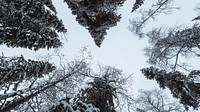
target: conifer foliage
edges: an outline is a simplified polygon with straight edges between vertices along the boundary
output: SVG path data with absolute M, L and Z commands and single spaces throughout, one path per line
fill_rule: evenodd
M 164 89 L 167 88 L 169 88 L 173 96 L 173 97 L 178 98 L 180 99 L 180 103 L 184 104 L 187 110 L 188 108 L 188 106 L 195 108 L 193 109 L 198 109 L 199 105 L 200 95 L 200 80 L 196 80 L 199 79 L 200 79 L 200 71 L 198 70 L 191 71 L 188 76 L 187 76 L 182 73 L 177 71 L 168 73 L 164 70 L 160 70 L 156 68 L 150 67 L 151 68 L 146 68 L 141 70 L 143 74 L 144 74 L 146 78 L 152 80 L 156 80 L 160 87 Z
M 80 95 L 80 99 L 84 102 L 92 104 L 98 108 L 101 110 L 99 111 L 106 112 L 115 112 L 114 105 L 114 101 L 113 101 L 115 96 L 115 92 L 116 92 L 114 87 L 113 87 L 109 84 L 108 80 L 107 80 L 104 78 L 95 78 L 93 82 L 87 83 L 91 86 L 82 91 L 82 93 Z
M 123 100 L 132 99 L 130 98 L 132 97 L 128 97 L 129 95 L 125 92 L 126 90 L 125 86 L 127 86 L 127 82 L 128 78 L 123 76 L 125 76 L 125 74 L 123 74 L 121 70 L 115 68 L 110 66 L 100 66 L 99 70 L 98 75 L 92 76 L 92 78 L 93 80 L 87 83 L 88 85 L 89 86 L 84 89 L 82 89 L 75 99 L 75 102 L 79 102 L 80 101 L 89 104 L 91 104 L 96 107 L 101 111 L 99 112 L 116 112 L 118 107 L 117 103 L 118 104 L 121 104 L 123 101 L 123 103 L 125 102 L 120 99 L 118 99 L 120 95 Z M 122 106 L 121 108 L 123 108 Z M 124 99 L 123 98 L 124 96 Z M 130 101 L 131 103 L 131 100 Z
M 0 89 L 3 85 L 4 86 L 7 84 L 14 84 L 16 82 L 22 82 L 23 80 L 27 80 L 31 78 L 40 78 L 44 76 L 44 75 L 49 73 L 55 70 L 55 66 L 47 62 L 37 61 L 30 60 L 26 60 L 22 57 L 24 56 L 11 58 L 7 57 L 2 57 L 4 56 L 0 57 Z
M 102 43 L 104 39 L 106 34 L 107 34 L 106 30 L 107 30 L 111 27 L 116 26 L 118 21 L 120 21 L 121 16 L 116 13 L 118 7 L 122 6 L 125 0 L 65 0 L 71 10 L 73 15 L 76 15 L 76 19 L 80 25 L 84 26 L 85 28 L 89 30 L 89 32 L 94 40 L 96 45 L 97 45 L 99 48 Z
M 82 92 L 79 97 L 80 97 L 80 100 L 87 103 L 92 104 L 98 108 L 101 110 L 99 111 L 106 112 L 115 112 L 113 99 L 115 95 L 116 90 L 115 92 L 114 86 L 113 88 L 104 78 L 95 78 L 93 82 L 87 83 L 91 86 L 89 87 L 82 91 Z
M 0 6 L 0 44 L 4 44 L 8 46 L 9 47 L 20 47 L 32 49 L 37 50 L 41 48 L 56 48 L 60 46 L 61 46 L 61 41 L 57 38 L 58 36 L 57 32 L 66 32 L 66 30 L 63 25 L 62 21 L 57 18 L 56 13 L 55 7 L 53 5 L 51 0 L 0 0 L 1 5 Z
M 144 0 L 135 0 L 135 3 L 134 4 L 131 12 L 133 12 L 141 6 L 144 2 Z

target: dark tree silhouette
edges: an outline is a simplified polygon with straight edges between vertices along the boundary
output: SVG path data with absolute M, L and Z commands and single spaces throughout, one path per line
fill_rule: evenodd
M 167 73 L 165 70 L 160 70 L 156 68 L 150 67 L 151 68 L 146 68 L 141 70 L 143 74 L 144 74 L 146 78 L 152 80 L 156 80 L 160 87 L 164 89 L 167 88 L 170 90 L 173 96 L 174 97 L 180 99 L 180 103 L 184 104 L 187 110 L 189 105 L 190 108 L 191 107 L 195 108 L 193 109 L 198 109 L 199 105 L 200 93 L 200 80 L 198 80 L 200 75 L 200 71 L 199 70 L 195 70 L 193 71 L 187 76 L 182 73 L 178 71 L 172 72 Z
M 122 111 L 126 110 L 131 107 L 133 103 L 133 99 L 132 96 L 127 93 L 127 88 L 124 87 L 128 85 L 128 80 L 131 79 L 131 76 L 127 77 L 126 75 L 122 73 L 122 71 L 113 67 L 109 66 L 100 66 L 100 68 L 99 72 L 95 75 L 90 75 L 89 78 L 90 76 L 93 80 L 92 81 L 87 83 L 88 85 L 84 90 L 83 88 L 74 100 L 74 102 L 78 102 L 79 101 L 84 102 L 88 104 L 91 104 L 98 108 L 101 112 L 111 112 Z
M 54 68 L 56 67 L 47 62 L 29 60 L 26 60 L 22 57 L 24 56 L 11 58 L 2 56 L 0 58 L 0 88 L 5 87 L 7 86 L 5 85 L 14 84 L 14 83 L 18 84 L 25 80 L 28 80 L 32 78 L 36 78 L 34 79 L 40 78 L 56 69 Z
M 31 99 L 32 99 L 43 93 L 47 90 L 52 88 L 66 80 L 75 75 L 82 74 L 84 74 L 88 72 L 87 69 L 88 69 L 86 63 L 82 61 L 80 62 L 78 61 L 74 62 L 76 61 L 72 62 L 68 65 L 68 68 L 65 68 L 66 72 L 62 72 L 64 73 L 60 76 L 55 76 L 59 74 L 56 73 L 58 72 L 53 72 L 48 79 L 49 79 L 48 81 L 46 76 L 45 80 L 46 78 L 46 81 L 40 81 L 39 84 L 34 82 L 30 84 L 28 83 L 24 89 L 19 88 L 21 89 L 11 92 L 9 91 L 4 92 L 4 94 L 0 94 L 0 110 L 1 112 L 5 112 L 10 111 L 15 109 L 18 110 L 20 106 L 25 107 L 27 106 L 29 108 L 27 108 L 23 111 L 29 111 L 31 110 L 36 111 L 40 111 L 41 108 L 37 108 L 31 109 L 34 107 L 30 106 L 35 100 L 31 101 Z M 40 102 L 36 102 L 41 105 L 47 103 L 49 102 L 44 102 L 43 104 L 42 100 L 37 99 L 37 101 L 39 100 Z M 10 87 L 7 86 L 9 90 Z M 59 69 L 58 71 L 60 71 Z M 53 77 L 57 77 L 55 78 Z
M 91 86 L 82 91 L 82 93 L 80 95 L 80 100 L 84 102 L 93 104 L 96 107 L 100 109 L 100 111 L 105 112 L 116 112 L 114 108 L 114 103 L 113 98 L 116 98 L 116 92 L 115 88 L 110 85 L 108 81 L 104 78 L 95 78 L 93 82 L 87 83 Z
M 137 9 L 143 4 L 145 0 L 135 0 L 135 3 L 134 4 L 131 12 L 133 12 Z
M 150 45 L 145 50 L 145 54 L 148 58 L 148 63 L 154 66 L 149 68 L 142 69 L 142 72 L 146 77 L 148 79 L 157 81 L 161 88 L 169 88 L 174 97 L 180 99 L 180 103 L 185 104 L 186 108 L 191 107 L 198 109 L 199 105 L 199 91 L 200 85 L 199 74 L 199 70 L 192 70 L 192 71 L 187 68 L 186 64 L 181 62 L 180 58 L 186 58 L 190 56 L 199 57 L 200 55 L 199 48 L 200 50 L 200 37 L 199 33 L 200 29 L 199 24 L 199 16 L 195 17 L 192 21 L 197 21 L 193 26 L 184 27 L 176 27 L 166 28 L 162 26 L 159 28 L 155 28 L 148 32 L 144 31 L 143 29 L 147 23 L 151 18 L 153 19 L 160 14 L 170 14 L 172 11 L 172 9 L 179 9 L 172 5 L 173 1 L 171 0 L 155 0 L 156 2 L 148 9 L 143 9 L 139 12 L 142 17 L 133 19 L 130 22 L 131 26 L 130 29 L 133 33 L 138 35 L 140 37 L 148 37 Z M 179 71 L 182 70 L 185 72 L 189 72 L 189 75 L 183 75 L 185 74 Z M 199 11 L 198 7 L 197 9 L 198 13 Z M 164 70 L 158 70 L 160 69 L 166 69 Z
M 106 34 L 107 34 L 106 31 L 107 30 L 112 27 L 117 25 L 117 22 L 120 21 L 121 16 L 117 14 L 117 8 L 121 6 L 124 2 L 125 0 L 84 0 L 78 1 L 80 0 L 65 0 L 71 10 L 73 15 L 76 15 L 76 19 L 80 25 L 84 26 L 85 28 L 89 30 L 89 32 L 94 40 L 96 45 L 100 47 L 104 39 Z
M 60 46 L 61 46 L 61 41 L 57 38 L 58 36 L 57 32 L 66 32 L 66 30 L 63 25 L 62 21 L 57 18 L 56 13 L 55 7 L 53 5 L 51 0 L 35 0 L 29 1 L 14 0 L 16 1 L 8 0 L 1 0 L 0 11 L 0 44 L 4 44 L 8 46 L 9 47 L 20 47 L 32 49 L 36 50 L 47 47 L 48 48 L 56 48 Z

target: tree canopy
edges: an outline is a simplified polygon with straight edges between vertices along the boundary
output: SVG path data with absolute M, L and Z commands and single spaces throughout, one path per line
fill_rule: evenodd
M 60 65 L 57 67 L 53 64 L 46 61 L 38 61 L 24 58 L 23 55 L 10 57 L 6 56 L 0 56 L 0 111 L 4 112 L 13 110 L 20 111 L 36 111 L 53 112 L 66 111 L 73 112 L 77 111 L 84 112 L 90 111 L 99 112 L 113 112 L 125 110 L 131 105 L 134 108 L 132 104 L 134 100 L 123 85 L 131 77 L 125 77 L 121 70 L 108 66 L 100 68 L 100 73 L 92 71 L 90 64 L 84 59 L 76 59 L 70 62 L 65 62 L 64 67 L 62 64 L 62 55 L 58 54 Z M 155 28 L 146 33 L 144 30 L 150 19 L 154 19 L 161 14 L 170 14 L 173 10 L 180 9 L 172 5 L 173 0 L 156 0 L 149 9 L 145 10 L 140 9 L 142 5 L 147 1 L 144 0 L 135 0 L 130 12 L 134 13 L 138 11 L 142 15 L 138 18 L 134 18 L 130 21 L 130 25 L 129 29 L 136 35 L 141 38 L 148 37 L 150 46 L 145 49 L 145 54 L 148 58 L 149 63 L 153 67 L 148 67 L 141 70 L 146 78 L 152 80 L 156 80 L 159 85 L 162 89 L 169 88 L 173 96 L 178 99 L 187 108 L 192 107 L 197 110 L 200 105 L 200 82 L 199 78 L 200 74 L 200 70 L 189 70 L 179 61 L 180 57 L 185 57 L 189 56 L 200 57 L 200 41 L 198 20 L 200 20 L 200 15 L 196 16 L 192 21 L 196 21 L 195 25 L 184 28 L 176 28 L 178 27 L 167 28 L 163 27 L 159 28 Z M 14 48 L 18 47 L 30 49 L 35 51 L 44 48 L 57 48 L 62 46 L 62 42 L 58 35 L 61 33 L 66 33 L 67 31 L 61 19 L 58 17 L 56 9 L 51 0 L 0 0 L 0 44 Z M 117 25 L 121 18 L 121 14 L 119 14 L 118 9 L 123 6 L 126 0 L 64 0 L 79 24 L 87 29 L 95 43 L 99 47 L 101 46 L 109 29 Z M 128 105 L 125 109 L 124 104 Z M 140 108 L 136 111 L 142 111 Z M 200 8 L 197 8 L 198 13 Z M 187 73 L 189 75 L 183 75 Z
M 106 31 L 107 30 L 111 27 L 115 26 L 118 24 L 116 23 L 120 21 L 121 16 L 117 14 L 117 9 L 120 5 L 121 7 L 125 0 L 95 0 L 97 1 L 91 0 L 76 0 L 78 1 L 72 0 L 65 0 L 65 1 L 68 5 L 68 7 L 72 10 L 72 14 L 75 15 L 76 15 L 76 21 L 78 21 L 78 23 L 86 28 L 89 32 L 94 40 L 95 43 L 99 48 L 102 43 L 104 39 L 106 34 L 107 34 Z
M 8 46 L 9 47 L 20 47 L 32 49 L 37 50 L 41 48 L 56 48 L 62 45 L 60 39 L 59 41 L 57 32 L 63 32 L 63 33 L 67 31 L 64 26 L 61 20 L 60 21 L 56 15 L 56 10 L 51 0 L 25 0 L 27 1 L 17 0 L 14 1 L 10 0 L 1 0 L 0 11 L 0 44 L 4 44 Z
M 141 38 L 148 38 L 150 46 L 149 46 L 144 50 L 145 54 L 148 58 L 148 62 L 151 66 L 141 70 L 145 77 L 150 80 L 155 80 L 159 85 L 162 89 L 168 88 L 171 92 L 174 97 L 180 99 L 180 103 L 184 104 L 186 108 L 191 107 L 195 109 L 199 109 L 199 99 L 198 95 L 199 91 L 199 70 L 192 70 L 188 68 L 186 64 L 182 62 L 181 58 L 185 58 L 193 56 L 195 58 L 199 57 L 199 48 L 200 43 L 199 39 L 199 15 L 190 21 L 196 21 L 192 26 L 182 27 L 172 27 L 168 28 L 164 26 L 154 28 L 149 31 L 144 30 L 146 26 L 151 19 L 155 19 L 160 14 L 171 14 L 174 10 L 180 8 L 172 6 L 173 0 L 158 0 L 154 3 L 153 3 L 149 9 L 141 9 L 137 12 L 142 15 L 137 18 L 133 18 L 130 22 L 130 26 L 129 28 L 133 33 L 137 35 Z M 199 8 L 197 6 L 196 11 L 199 12 Z M 137 7 L 141 5 L 138 3 Z M 136 11 L 138 10 L 133 10 Z
M 200 97 L 199 92 L 200 84 L 199 82 L 200 80 L 197 80 L 197 78 L 200 74 L 200 71 L 193 71 L 187 76 L 182 73 L 178 71 L 172 72 L 167 73 L 165 70 L 161 70 L 151 67 L 150 68 L 142 69 L 142 73 L 144 74 L 146 78 L 152 80 L 156 80 L 160 87 L 164 89 L 167 88 L 170 90 L 173 96 L 180 99 L 180 103 L 184 104 L 187 110 L 189 105 L 190 106 L 194 108 L 194 109 L 198 109 L 199 105 L 199 101 Z

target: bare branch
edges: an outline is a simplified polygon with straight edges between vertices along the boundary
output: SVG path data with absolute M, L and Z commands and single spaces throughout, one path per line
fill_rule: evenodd
M 183 44 L 179 50 L 176 55 L 176 57 L 173 70 L 175 72 L 178 61 L 179 54 L 180 54 L 183 47 L 184 47 L 185 43 L 183 43 Z
M 175 9 L 180 9 L 176 7 L 172 7 L 171 4 L 173 0 L 158 0 L 153 4 L 152 4 L 150 8 L 147 10 L 140 10 L 139 12 L 141 15 L 141 17 L 130 20 L 130 25 L 129 30 L 130 30 L 135 34 L 139 36 L 141 38 L 142 38 L 147 34 L 141 30 L 145 27 L 145 25 L 149 19 L 150 21 L 151 17 L 153 19 L 155 19 L 155 16 L 159 16 L 158 15 L 163 13 L 165 14 L 169 14 Z

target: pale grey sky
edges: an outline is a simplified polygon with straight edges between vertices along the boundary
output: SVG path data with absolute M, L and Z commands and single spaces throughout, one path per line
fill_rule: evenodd
M 158 87 L 155 81 L 150 81 L 145 79 L 141 73 L 139 69 L 150 66 L 146 62 L 147 59 L 144 56 L 142 51 L 144 47 L 148 46 L 148 42 L 147 39 L 140 39 L 131 33 L 128 29 L 129 23 L 129 19 L 130 19 L 136 16 L 136 13 L 130 13 L 134 0 L 127 0 L 124 5 L 118 12 L 122 14 L 122 18 L 116 27 L 111 28 L 108 33 L 100 49 L 94 44 L 93 40 L 86 29 L 78 24 L 75 19 L 75 16 L 71 15 L 71 10 L 67 8 L 67 4 L 63 4 L 58 1 L 54 1 L 55 5 L 57 6 L 58 14 L 65 24 L 68 30 L 68 34 L 66 36 L 68 40 L 64 47 L 63 52 L 69 58 L 73 59 L 75 54 L 78 52 L 81 47 L 86 46 L 91 53 L 93 58 L 93 63 L 95 64 L 99 63 L 101 64 L 114 66 L 124 71 L 124 73 L 129 74 L 133 73 L 134 78 L 133 85 L 134 93 L 137 94 L 137 89 L 149 89 L 153 88 Z M 149 21 L 147 28 L 149 30 L 153 27 L 161 26 L 161 25 L 169 27 L 175 25 L 192 25 L 192 19 L 196 16 L 196 12 L 192 9 L 196 6 L 197 1 L 192 1 L 188 0 L 183 1 L 175 1 L 174 6 L 182 8 L 180 10 L 174 11 L 172 15 L 162 15 L 156 19 L 158 21 Z M 145 4 L 141 7 L 148 7 L 150 2 L 155 2 L 154 1 L 145 1 Z

